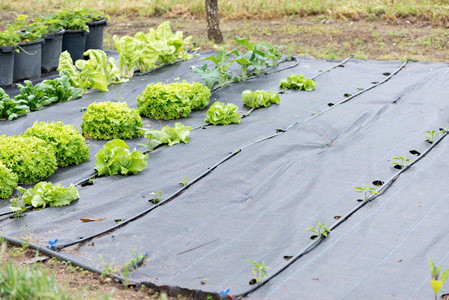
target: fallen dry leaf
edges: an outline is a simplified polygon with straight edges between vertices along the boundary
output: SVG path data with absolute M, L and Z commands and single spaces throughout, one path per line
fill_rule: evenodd
M 79 219 L 83 222 L 90 222 L 101 221 L 105 219 L 105 218 L 94 219 L 86 218 L 84 219 Z

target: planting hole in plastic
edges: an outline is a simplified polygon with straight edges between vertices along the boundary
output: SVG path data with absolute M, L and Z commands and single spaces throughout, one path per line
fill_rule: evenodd
M 363 202 L 363 199 L 357 199 L 357 202 Z
M 402 166 L 400 165 L 395 165 L 394 168 L 400 170 L 402 169 Z
M 316 239 L 318 236 L 317 235 L 313 235 L 309 238 L 312 240 Z
M 414 149 L 409 151 L 412 155 L 414 155 L 419 156 L 421 153 Z
M 336 215 L 338 216 L 334 216 L 334 219 L 337 220 L 341 219 L 342 216 L 340 215 Z
M 257 281 L 256 279 L 252 279 L 249 283 L 250 285 L 254 285 L 258 282 Z
M 334 103 L 328 103 L 329 108 L 330 107 L 334 106 Z
M 372 184 L 376 186 L 380 187 L 385 183 L 383 181 L 379 180 L 374 180 Z
M 288 261 L 294 256 L 284 256 L 284 258 L 283 256 L 284 260 Z
M 385 76 L 390 76 L 392 74 L 388 72 L 387 72 L 382 74 Z

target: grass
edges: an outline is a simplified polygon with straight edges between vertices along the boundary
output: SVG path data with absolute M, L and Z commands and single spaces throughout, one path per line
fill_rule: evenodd
M 393 20 L 407 18 L 430 21 L 433 25 L 446 25 L 449 20 L 449 0 L 298 0 L 294 1 L 288 0 L 219 0 L 220 18 L 235 19 L 274 19 L 286 16 L 311 16 L 322 15 L 333 19 L 354 20 L 364 19 L 369 21 L 378 20 Z M 130 0 L 126 1 L 116 0 L 101 0 L 97 1 L 83 0 L 32 0 L 28 1 L 0 0 L 0 9 L 21 12 L 32 10 L 51 12 L 57 10 L 67 8 L 89 7 L 101 10 L 113 16 L 121 15 L 146 17 L 155 16 L 161 16 L 172 17 L 180 15 L 188 15 L 196 17 L 203 17 L 205 8 L 204 0 L 192 0 L 187 2 L 180 0 Z

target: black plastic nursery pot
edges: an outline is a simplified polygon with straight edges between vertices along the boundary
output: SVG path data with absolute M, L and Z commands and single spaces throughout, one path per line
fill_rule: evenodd
M 70 53 L 71 57 L 74 62 L 79 59 L 83 59 L 83 54 L 85 50 L 85 43 L 87 32 L 83 30 L 66 30 L 63 36 L 62 49 L 62 51 L 66 51 L 66 50 Z
M 35 42 L 21 43 L 20 42 L 16 48 L 17 51 L 14 56 L 14 64 L 13 81 L 18 81 L 26 79 L 38 78 L 41 74 L 42 52 L 42 44 L 45 42 L 43 38 Z
M 0 86 L 4 87 L 9 86 L 11 85 L 13 81 L 14 61 L 14 46 L 3 46 L 5 47 L 0 47 Z
M 103 48 L 103 35 L 104 29 L 107 25 L 107 21 L 108 20 L 104 19 L 103 20 L 92 22 L 86 23 L 89 27 L 89 32 L 86 37 L 85 46 L 85 51 L 86 51 L 90 49 L 98 49 L 102 50 Z
M 42 73 L 46 73 L 57 69 L 59 61 L 59 57 L 62 51 L 63 36 L 66 30 L 61 29 L 61 31 L 53 33 L 47 33 L 43 35 L 45 42 L 42 46 L 42 62 L 41 69 Z

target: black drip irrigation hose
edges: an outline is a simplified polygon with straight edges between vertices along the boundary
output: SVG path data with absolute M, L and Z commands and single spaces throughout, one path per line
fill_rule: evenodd
M 409 61 L 410 60 L 406 60 L 400 67 L 383 80 L 367 88 L 362 90 L 355 94 L 338 102 L 327 108 L 319 112 L 304 120 L 299 122 L 296 122 L 288 127 L 284 130 L 288 130 L 300 124 L 302 124 L 313 119 L 326 112 L 336 107 L 337 106 L 347 102 L 360 95 L 382 84 L 386 82 L 390 79 L 405 67 L 405 66 Z
M 240 148 L 239 150 L 232 152 L 207 170 L 195 178 L 187 184 L 171 195 L 167 198 L 154 205 L 143 211 L 123 221 L 116 225 L 95 234 L 79 240 L 61 245 L 52 245 L 50 248 L 53 250 L 58 250 L 75 245 L 76 244 L 85 242 L 99 236 L 115 230 L 126 225 L 131 222 L 136 220 L 147 214 L 158 207 L 167 203 L 174 199 L 186 190 L 191 186 L 206 176 L 214 170 L 219 166 L 237 154 L 242 150 Z
M 331 226 L 329 227 L 329 231 L 328 235 L 336 228 L 349 218 L 352 215 L 363 207 L 364 205 L 378 197 L 385 192 L 402 173 L 406 171 L 420 160 L 426 155 L 444 138 L 449 134 L 446 130 L 443 135 L 428 148 L 424 152 L 420 154 L 416 160 L 403 168 L 395 174 L 389 179 L 373 194 L 367 198 L 344 215 L 340 217 L 340 219 Z M 233 296 L 237 299 L 242 299 L 258 289 L 274 278 L 300 258 L 306 254 L 320 244 L 326 237 L 321 235 L 311 242 L 298 253 L 288 260 L 286 264 L 280 267 L 276 270 L 269 276 L 265 279 L 256 284 L 253 288 L 243 293 Z

